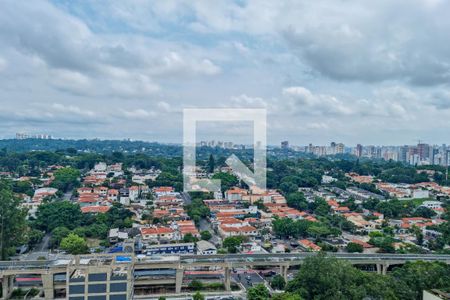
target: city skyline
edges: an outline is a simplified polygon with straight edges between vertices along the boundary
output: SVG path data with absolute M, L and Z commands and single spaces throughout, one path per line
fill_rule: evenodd
M 43 132 L 32 133 L 24 132 L 17 132 L 12 136 L 8 136 L 0 139 L 1 140 L 7 140 L 14 139 L 18 140 L 29 139 L 70 140 L 82 140 L 125 141 L 130 141 L 153 142 L 163 144 L 175 144 L 182 145 L 182 142 L 164 142 L 163 140 L 149 139 L 137 139 L 129 137 L 113 138 L 91 137 L 86 137 L 74 138 L 70 137 L 56 136 Z M 355 147 L 360 144 L 363 146 L 388 147 L 392 147 L 411 146 L 423 143 L 432 146 L 440 146 L 445 145 L 450 146 L 450 141 L 442 143 L 438 143 L 430 141 L 417 139 L 410 143 L 403 143 L 391 144 L 379 143 L 381 144 L 373 143 L 361 144 L 359 141 L 354 144 L 348 143 L 339 139 L 326 141 L 316 144 L 309 141 L 303 141 L 299 143 L 293 143 L 289 140 L 283 139 L 275 140 L 267 145 L 273 147 L 279 146 L 284 142 L 288 142 L 288 148 L 295 147 L 305 147 L 312 143 L 316 146 L 328 146 L 333 143 L 341 143 L 345 145 L 345 147 Z M 214 142 L 231 143 L 235 145 L 246 145 L 245 143 L 230 139 L 225 139 L 221 138 L 215 139 L 202 139 L 200 138 L 197 144 Z M 249 146 L 252 143 L 248 143 Z

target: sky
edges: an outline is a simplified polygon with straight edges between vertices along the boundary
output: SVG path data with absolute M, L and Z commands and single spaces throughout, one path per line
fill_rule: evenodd
M 183 108 L 267 108 L 267 136 L 270 145 L 287 139 L 293 145 L 327 144 L 333 141 L 353 145 L 357 143 L 383 145 L 415 144 L 418 140 L 437 144 L 450 143 L 450 2 L 443 0 L 380 0 L 376 1 L 328 0 L 213 0 L 145 1 L 141 0 L 83 1 L 29 1 L 1 0 L 0 21 L 0 138 L 13 138 L 16 132 L 45 133 L 61 138 L 135 139 L 164 142 L 182 142 Z M 204 139 L 239 141 L 248 127 L 226 122 L 201 129 Z

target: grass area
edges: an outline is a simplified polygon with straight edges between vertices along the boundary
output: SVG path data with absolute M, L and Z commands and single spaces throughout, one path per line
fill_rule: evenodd
M 99 239 L 91 238 L 87 238 L 86 241 L 89 248 L 93 248 L 101 246 L 100 245 L 101 240 Z
M 421 205 L 425 201 L 429 201 L 434 199 L 430 198 L 421 198 L 413 199 L 409 198 L 405 198 L 403 199 L 398 199 L 401 201 L 411 203 L 416 207 Z

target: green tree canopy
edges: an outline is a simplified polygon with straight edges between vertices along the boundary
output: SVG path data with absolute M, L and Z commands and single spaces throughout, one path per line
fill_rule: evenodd
M 83 254 L 88 252 L 88 247 L 86 241 L 81 237 L 73 233 L 70 233 L 67 237 L 63 238 L 60 245 L 61 248 L 71 254 L 77 255 L 78 254 Z
M 65 227 L 69 229 L 73 229 L 81 225 L 83 219 L 83 215 L 78 204 L 75 204 L 68 201 L 57 201 L 55 202 L 45 203 L 39 206 L 36 215 L 36 220 L 34 221 L 34 225 L 36 228 L 50 232 L 57 227 Z
M 274 276 L 271 281 L 270 284 L 272 288 L 278 290 L 282 290 L 285 288 L 286 284 L 286 283 L 285 279 L 280 275 L 278 274 Z
M 305 299 L 317 299 L 319 300 L 332 299 L 342 300 L 347 299 L 396 299 L 392 290 L 389 288 L 392 284 L 388 277 L 376 274 L 366 273 L 355 268 L 347 262 L 330 257 L 326 257 L 322 255 L 315 256 L 306 258 L 300 270 L 294 279 L 288 283 L 286 290 L 289 292 L 299 294 Z
M 0 180 L 0 260 L 6 260 L 14 251 L 14 247 L 19 245 L 25 242 L 25 238 L 26 222 L 25 223 L 26 211 L 20 207 L 20 201 L 13 193 L 11 183 L 5 180 Z
M 396 280 L 396 293 L 400 299 L 404 300 L 411 299 L 422 299 L 422 290 L 437 289 L 450 289 L 450 266 L 444 263 L 438 262 L 427 262 L 419 261 L 414 263 L 408 262 L 403 266 L 394 269 L 391 275 Z
M 351 242 L 347 244 L 346 249 L 349 253 L 356 253 L 354 252 L 362 253 L 364 249 L 362 245 L 355 243 Z
M 270 298 L 270 294 L 268 289 L 266 288 L 264 284 L 259 284 L 247 290 L 247 299 L 250 300 L 266 300 Z
M 193 300 L 204 300 L 205 298 L 198 290 L 193 296 Z
M 295 208 L 299 210 L 305 210 L 308 208 L 308 204 L 306 199 L 303 193 L 301 192 L 296 191 L 287 195 L 286 199 L 287 201 L 287 205 L 290 207 Z
M 54 228 L 51 233 L 51 235 L 50 244 L 52 248 L 55 248 L 59 246 L 63 238 L 67 237 L 71 232 L 67 227 L 60 226 L 55 228 Z
M 200 233 L 202 241 L 203 240 L 210 240 L 212 238 L 212 234 L 209 231 L 205 230 L 206 231 L 201 231 Z
M 242 236 L 234 236 L 232 237 L 228 237 L 224 239 L 223 243 L 223 247 L 227 249 L 229 253 L 236 253 L 237 251 L 237 247 L 240 246 L 244 239 Z
M 79 182 L 80 172 L 79 170 L 71 167 L 66 167 L 56 170 L 54 173 L 54 179 L 51 185 L 56 188 L 62 191 L 66 192 L 71 188 L 77 186 Z
M 221 188 L 222 192 L 223 192 L 239 184 L 239 182 L 238 178 L 234 175 L 224 172 L 220 172 L 215 174 L 212 176 L 212 179 L 217 179 L 221 180 Z

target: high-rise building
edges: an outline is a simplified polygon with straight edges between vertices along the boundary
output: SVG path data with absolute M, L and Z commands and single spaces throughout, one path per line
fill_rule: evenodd
M 420 143 L 417 145 L 417 149 L 420 161 L 421 160 L 428 160 L 430 157 L 430 144 Z
M 336 155 L 336 144 L 335 142 L 331 142 L 330 145 L 330 154 L 334 155 L 335 153 Z
M 363 152 L 363 146 L 361 144 L 357 144 L 356 149 L 355 155 L 358 157 L 361 157 Z
M 50 139 L 54 138 L 50 135 L 46 134 L 40 134 L 30 135 L 26 133 L 16 133 L 16 134 L 15 138 L 19 140 L 28 139 Z
M 343 154 L 344 152 L 345 145 L 342 143 L 338 143 L 336 146 L 336 154 Z
M 287 141 L 282 141 L 281 144 L 281 148 L 284 149 L 288 149 L 289 147 L 289 142 Z
M 408 154 L 409 148 L 406 144 L 405 146 L 401 146 L 399 149 L 399 153 L 398 160 L 401 162 L 407 162 L 408 160 Z

